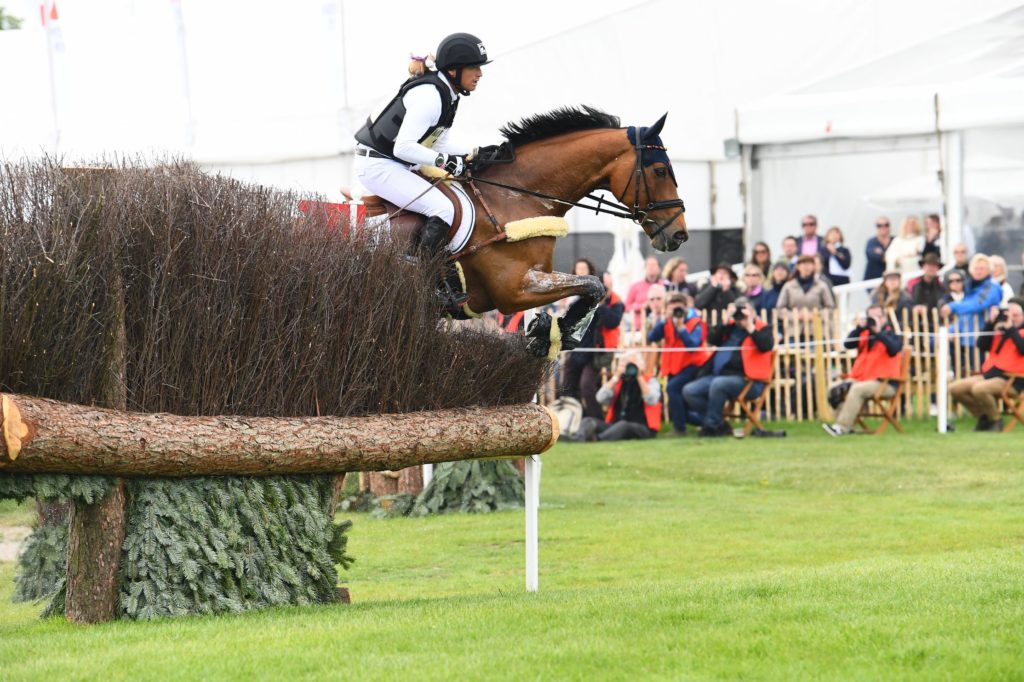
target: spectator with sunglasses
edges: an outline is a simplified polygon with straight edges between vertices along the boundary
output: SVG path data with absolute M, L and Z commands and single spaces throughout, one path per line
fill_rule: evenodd
M 763 277 L 767 278 L 772 263 L 770 249 L 768 245 L 763 241 L 759 241 L 754 244 L 749 262 L 762 270 Z
M 803 235 L 797 239 L 797 255 L 811 255 L 809 256 L 821 255 L 824 263 L 828 262 L 829 253 L 826 248 L 824 239 L 817 234 L 818 223 L 817 218 L 813 215 L 808 214 L 802 219 L 801 226 L 803 230 Z
M 886 270 L 885 254 L 892 240 L 890 219 L 883 216 L 876 219 L 876 236 L 868 240 L 865 251 L 867 259 L 864 274 L 864 280 L 880 278 Z

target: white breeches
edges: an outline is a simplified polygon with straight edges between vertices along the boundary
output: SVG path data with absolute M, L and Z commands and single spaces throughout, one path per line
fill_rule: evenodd
M 451 225 L 454 219 L 454 207 L 451 201 L 438 189 L 403 165 L 390 159 L 375 158 L 356 155 L 354 163 L 356 177 L 367 190 L 406 210 L 432 217 L 438 217 Z

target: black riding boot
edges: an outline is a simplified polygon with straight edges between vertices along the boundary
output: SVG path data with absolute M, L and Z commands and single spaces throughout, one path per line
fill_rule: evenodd
M 450 227 L 449 223 L 438 217 L 430 217 L 422 229 L 419 240 L 419 250 L 423 258 L 434 258 L 442 252 Z M 453 287 L 449 280 L 459 281 L 454 263 L 448 263 L 444 272 L 437 283 L 437 293 L 443 309 L 450 314 L 454 315 L 461 312 L 462 305 L 466 303 L 469 298 L 468 294 L 460 291 Z

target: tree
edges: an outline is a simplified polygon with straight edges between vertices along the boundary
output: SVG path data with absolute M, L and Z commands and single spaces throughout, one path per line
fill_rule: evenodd
M 23 23 L 23 20 L 8 13 L 6 11 L 1 5 L 0 8 L 0 30 L 11 30 L 20 29 Z

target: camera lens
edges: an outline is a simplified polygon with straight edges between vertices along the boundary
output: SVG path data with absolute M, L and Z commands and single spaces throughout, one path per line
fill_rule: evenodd
M 680 318 L 684 316 L 685 315 L 685 311 L 681 308 L 678 307 L 674 309 L 672 313 L 673 317 Z
M 638 366 L 634 363 L 627 363 L 624 373 L 624 376 L 628 378 L 635 378 L 638 374 Z

